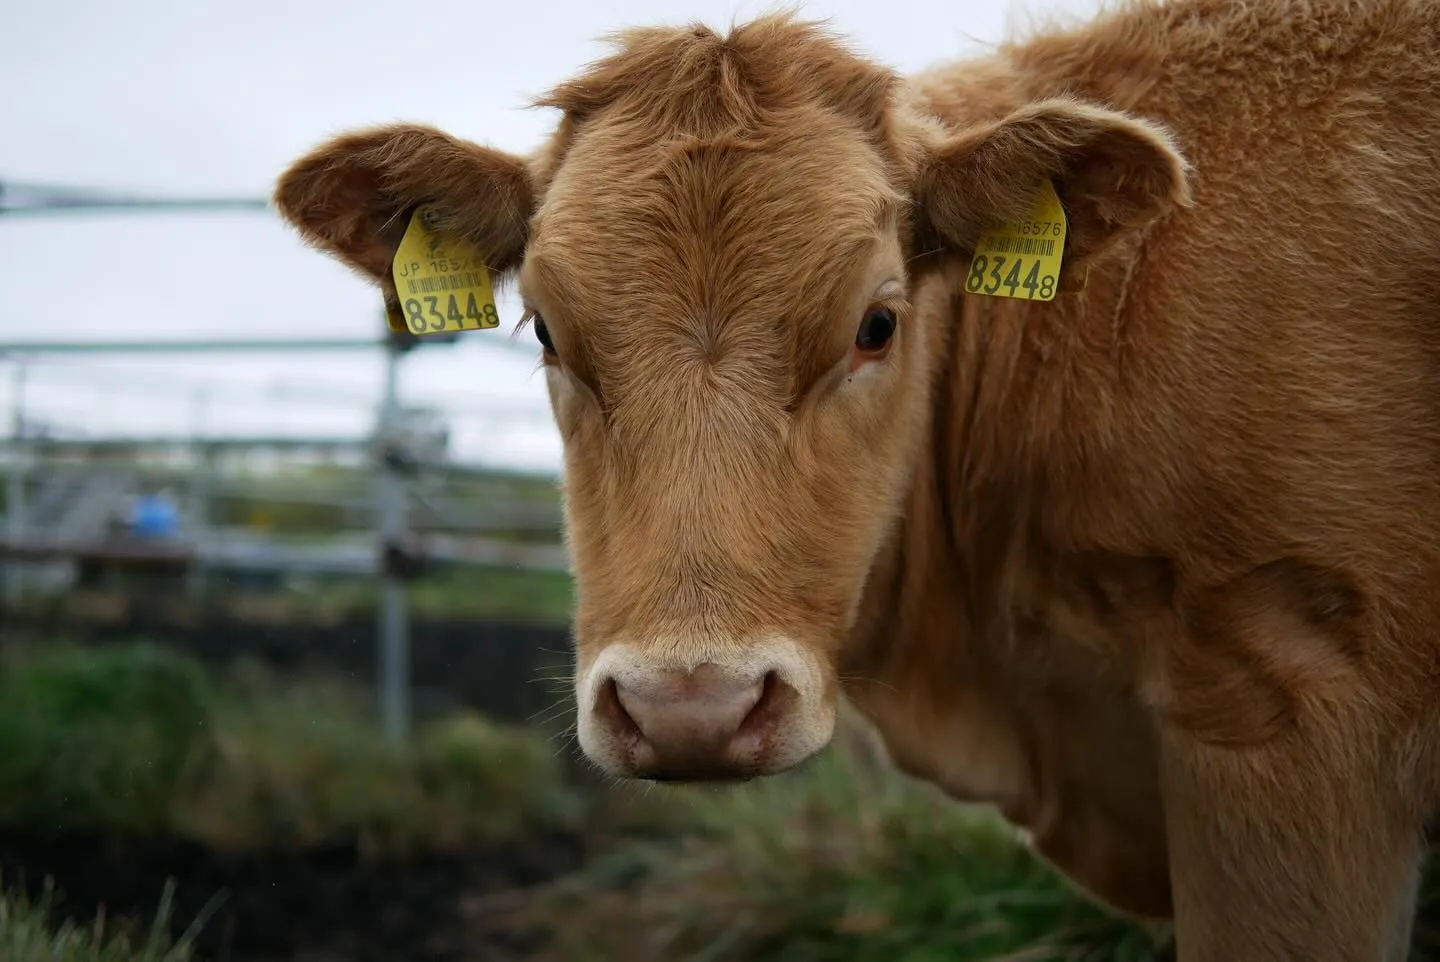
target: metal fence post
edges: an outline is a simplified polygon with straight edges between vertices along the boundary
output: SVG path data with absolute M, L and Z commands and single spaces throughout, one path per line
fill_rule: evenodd
M 385 347 L 385 382 L 376 440 L 379 457 L 378 500 L 380 599 L 378 670 L 381 718 L 385 736 L 399 743 L 408 737 L 410 717 L 409 645 L 407 597 L 402 568 L 405 555 L 405 483 L 400 446 L 400 415 L 397 384 L 401 346 L 391 337 Z
M 25 492 L 28 453 L 24 445 L 24 396 L 27 365 L 24 359 L 16 359 L 12 387 L 12 425 L 9 466 L 7 481 L 6 524 L 7 536 L 17 546 L 24 536 Z M 24 575 L 21 562 L 13 556 L 5 565 L 5 599 L 8 606 L 16 606 L 21 602 L 24 588 Z

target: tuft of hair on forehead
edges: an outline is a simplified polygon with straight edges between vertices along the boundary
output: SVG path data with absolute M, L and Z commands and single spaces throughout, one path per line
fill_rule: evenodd
M 895 72 L 857 56 L 821 21 L 801 21 L 792 11 L 767 15 L 733 28 L 724 37 L 698 21 L 682 27 L 639 27 L 615 32 L 604 38 L 616 49 L 536 101 L 537 106 L 559 108 L 572 123 L 581 123 L 603 109 L 615 107 L 646 123 L 703 140 L 730 138 L 738 131 L 762 130 L 780 111 L 804 105 L 821 105 L 853 121 L 867 131 L 880 131 L 899 78 Z

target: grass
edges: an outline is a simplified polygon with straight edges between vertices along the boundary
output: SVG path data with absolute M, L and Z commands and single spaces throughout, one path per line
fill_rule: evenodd
M 182 833 L 231 849 L 263 842 L 305 846 L 347 836 L 376 853 L 457 847 L 522 838 L 529 831 L 574 823 L 581 811 L 581 800 L 565 781 L 553 746 L 540 734 L 499 725 L 467 711 L 424 725 L 409 746 L 386 743 L 351 688 L 315 683 L 286 689 L 268 681 L 253 681 L 216 702 L 216 756 L 205 778 L 175 805 L 175 823 Z
M 47 832 L 85 830 L 115 837 L 156 835 L 194 839 L 220 849 L 270 849 L 354 839 L 363 852 L 397 854 L 444 847 L 461 851 L 562 826 L 608 829 L 619 841 L 586 869 L 529 897 L 510 923 L 546 931 L 551 962 L 625 959 L 629 962 L 919 962 L 1011 958 L 1140 961 L 1156 957 L 1151 934 L 1093 906 L 1034 858 L 994 817 L 950 803 L 868 761 L 856 742 L 844 738 L 798 773 L 732 788 L 644 789 L 622 786 L 582 794 L 563 776 L 557 745 L 538 732 L 514 730 L 465 712 L 426 724 L 403 747 L 387 743 L 350 687 L 316 681 L 284 684 L 256 668 L 215 678 L 180 652 L 141 644 L 88 650 L 57 645 L 15 653 L 0 661 L 0 825 Z M 65 923 L 53 931 L 57 954 L 43 948 L 44 908 L 11 901 L 0 929 L 0 958 L 181 962 L 186 946 L 105 948 L 95 932 Z
M 256 670 L 216 679 L 179 652 L 140 644 L 88 650 L 58 645 L 12 654 L 0 662 L 0 825 L 37 831 L 98 832 L 117 837 L 171 836 L 194 839 L 214 846 L 268 848 L 353 840 L 375 853 L 498 842 L 539 828 L 568 824 L 579 815 L 579 799 L 565 782 L 554 747 L 541 733 L 510 728 L 464 711 L 422 726 L 406 746 L 388 743 L 354 690 L 316 681 L 284 684 Z
M 521 840 L 534 831 L 572 825 L 581 813 L 581 799 L 563 779 L 553 746 L 539 733 L 512 729 L 463 711 L 424 725 L 406 746 L 387 743 L 352 689 L 318 681 L 284 684 L 255 669 L 216 679 L 179 652 L 143 644 L 87 649 L 57 644 L 8 653 L 0 662 L 0 827 L 49 836 L 94 832 L 111 839 L 157 837 L 193 839 L 218 849 L 271 849 L 354 840 L 363 854 L 396 854 Z M 148 931 L 108 931 L 103 917 L 87 926 L 52 918 L 51 891 L 34 902 L 0 887 L 0 962 L 190 962 L 190 939 L 168 940 L 169 891 Z
M 496 620 L 516 624 L 568 628 L 573 606 L 573 581 L 568 572 L 525 569 L 505 566 L 464 565 L 425 574 L 407 583 L 408 604 L 412 617 L 439 620 Z M 277 591 L 245 592 L 227 591 L 222 605 L 233 617 L 291 622 L 314 620 L 333 623 L 344 618 L 374 617 L 380 603 L 380 594 L 372 580 L 329 577 L 297 579 Z
M 466 618 L 501 619 L 516 623 L 568 626 L 573 607 L 573 582 L 569 573 L 498 566 L 462 566 L 423 575 L 408 584 L 408 598 L 412 614 L 419 618 L 454 619 Z M 310 585 L 286 595 L 286 599 L 297 611 L 322 610 L 333 616 L 372 612 L 379 604 L 379 594 L 371 583 L 351 580 Z
M 495 621 L 552 628 L 569 628 L 575 591 L 569 572 L 525 569 L 507 566 L 459 565 L 419 576 L 406 585 L 410 615 L 418 619 Z M 240 620 L 289 623 L 335 623 L 344 619 L 375 618 L 381 597 L 372 580 L 343 577 L 296 578 L 278 589 L 238 590 L 227 588 L 215 604 L 216 609 Z M 59 597 L 31 596 L 21 605 L 23 611 L 89 619 L 123 617 L 129 606 L 126 595 L 143 582 L 163 595 L 165 609 L 196 612 L 187 597 L 176 592 L 174 584 L 130 571 L 98 588 L 81 589 Z
M 1096 907 L 1027 850 L 1014 833 L 987 810 L 957 806 L 867 760 L 852 739 L 837 743 L 798 773 L 733 788 L 653 790 L 644 796 L 654 806 L 658 794 L 687 811 L 691 829 L 681 837 L 622 847 L 575 876 L 554 884 L 522 911 L 526 923 L 552 936 L 547 962 L 588 962 L 619 958 L 632 962 L 975 962 L 982 960 L 1147 962 L 1165 957 L 1165 929 L 1148 929 Z
M 205 761 L 213 747 L 212 690 L 204 673 L 190 660 L 160 649 L 139 647 L 91 652 L 60 648 L 7 659 L 0 667 L 0 823 L 29 826 L 60 825 L 73 829 L 150 833 L 168 828 L 170 806 L 195 763 Z
M 419 579 L 412 584 L 410 601 L 416 614 L 436 618 L 461 617 L 505 618 L 514 621 L 568 626 L 573 611 L 573 581 L 569 572 L 531 570 L 509 567 L 492 566 L 460 568 Z
M 174 941 L 166 933 L 173 887 L 167 887 L 159 912 L 149 929 L 143 933 L 134 933 L 123 927 L 118 931 L 108 931 L 104 916 L 83 927 L 70 919 L 54 920 L 52 910 L 53 890 L 47 888 L 38 902 L 15 894 L 0 897 L 0 960 L 7 962 L 192 962 L 191 941 L 196 925 Z
M 508 892 L 489 923 L 536 930 L 548 939 L 536 962 L 1094 962 L 1154 962 L 1166 958 L 1167 930 L 1146 928 L 1096 906 L 1034 855 L 990 810 L 954 805 L 926 786 L 894 775 L 850 728 L 800 771 L 740 786 L 668 788 L 616 785 L 582 795 L 562 774 L 555 743 L 535 732 L 514 730 L 465 712 L 424 725 L 406 747 L 386 744 L 353 690 L 315 681 L 285 685 L 255 669 L 216 679 L 176 652 L 138 645 L 90 651 L 58 646 L 0 660 L 0 824 L 44 831 L 90 829 L 113 835 L 159 834 L 192 838 L 220 848 L 270 848 L 351 839 L 376 854 L 523 840 L 558 825 L 608 831 L 613 843 L 584 869 L 519 899 Z M 188 942 L 166 943 L 158 933 L 104 933 L 102 925 L 52 924 L 46 902 L 0 901 L 0 959 L 4 962 L 189 962 Z M 1423 898 L 1414 960 L 1436 959 L 1440 888 L 1433 872 Z

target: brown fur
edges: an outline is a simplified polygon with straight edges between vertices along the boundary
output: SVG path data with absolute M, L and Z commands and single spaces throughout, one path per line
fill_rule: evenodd
M 634 756 L 600 713 L 602 673 L 621 668 L 786 665 L 789 697 L 746 774 L 781 770 L 825 742 L 839 688 L 878 727 L 898 765 L 964 799 L 991 801 L 1032 834 L 1038 849 L 1098 897 L 1132 913 L 1175 916 L 1181 961 L 1403 959 L 1425 820 L 1440 791 L 1440 259 L 1440 8 L 1413 0 L 1178 0 L 1130 3 L 1092 21 L 906 79 L 856 57 L 815 27 L 772 16 L 720 36 L 702 27 L 623 33 L 613 54 L 545 99 L 563 113 L 554 138 L 531 158 L 517 158 L 420 127 L 381 128 L 327 143 L 284 175 L 276 201 L 304 235 L 383 285 L 405 211 L 426 200 L 519 286 L 557 348 L 544 359 L 565 448 L 568 531 L 577 574 L 577 679 L 586 749 L 611 771 L 634 773 Z M 1064 294 L 1049 304 L 965 295 L 968 256 L 985 225 L 1021 213 L 1044 178 L 1053 180 L 1071 221 Z M 852 347 L 857 323 L 877 303 L 899 314 L 892 349 L 872 358 Z

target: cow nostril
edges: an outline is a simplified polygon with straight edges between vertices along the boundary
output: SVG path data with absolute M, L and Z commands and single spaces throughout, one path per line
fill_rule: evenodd
M 742 722 L 736 733 L 737 740 L 762 743 L 776 728 L 783 717 L 792 710 L 798 696 L 794 688 L 780 678 L 777 672 L 772 670 L 765 675 L 761 684 L 761 694 Z
M 614 678 L 608 678 L 599 688 L 594 709 L 597 714 L 604 718 L 613 732 L 624 739 L 631 742 L 642 738 L 643 734 L 638 724 L 624 705 Z

